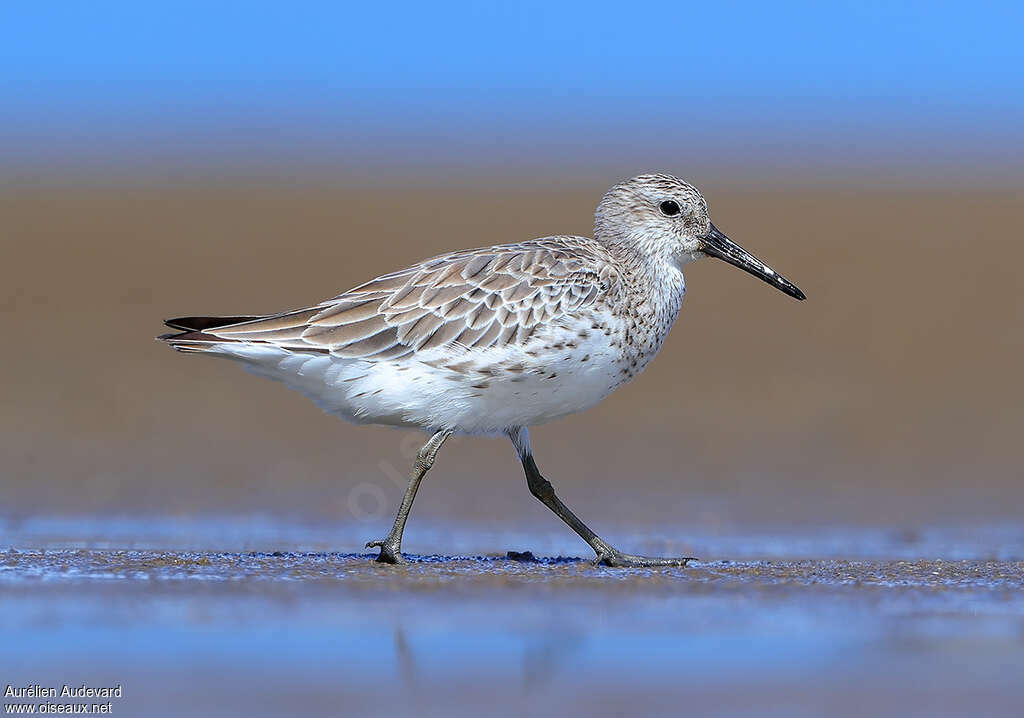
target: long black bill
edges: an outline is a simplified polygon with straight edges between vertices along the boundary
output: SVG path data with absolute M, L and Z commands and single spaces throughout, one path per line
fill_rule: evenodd
M 718 258 L 743 270 L 765 281 L 788 295 L 803 301 L 806 297 L 800 289 L 730 239 L 712 224 L 709 233 L 700 240 L 702 251 L 706 254 Z

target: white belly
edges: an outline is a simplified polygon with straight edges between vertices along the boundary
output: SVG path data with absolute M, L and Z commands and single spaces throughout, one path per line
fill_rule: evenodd
M 592 331 L 585 339 L 574 333 L 572 345 L 541 339 L 525 347 L 509 347 L 464 351 L 440 348 L 397 361 L 371 361 L 296 353 L 265 345 L 232 343 L 213 346 L 210 352 L 242 361 L 253 373 L 280 381 L 311 398 L 321 409 L 356 423 L 373 423 L 433 429 L 448 428 L 466 434 L 494 434 L 514 426 L 532 426 L 593 407 L 622 383 L 621 356 L 607 335 Z

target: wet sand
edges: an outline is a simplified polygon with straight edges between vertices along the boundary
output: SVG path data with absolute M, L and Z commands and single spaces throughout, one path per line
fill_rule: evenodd
M 565 501 L 610 541 L 628 552 L 701 557 L 681 570 L 623 571 L 592 567 L 585 546 L 530 496 L 507 440 L 455 438 L 444 449 L 418 496 L 404 546 L 420 559 L 403 568 L 378 567 L 361 552 L 389 527 L 419 435 L 344 424 L 283 389 L 222 362 L 179 356 L 153 341 L 163 317 L 183 314 L 268 312 L 318 301 L 398 265 L 445 250 L 558 232 L 587 232 L 604 182 L 561 187 L 157 186 L 4 187 L 0 193 L 6 261 L 0 264 L 5 379 L 0 425 L 0 628 L 6 639 L 0 678 L 8 683 L 121 682 L 127 694 L 114 714 L 307 713 L 457 715 L 563 712 L 752 715 L 1015 715 L 1024 656 L 1024 491 L 1019 444 L 1024 421 L 1024 293 L 1020 292 L 1024 217 L 1019 191 L 909 189 L 885 193 L 824 186 L 813 189 L 704 187 L 717 225 L 802 286 L 810 299 L 799 304 L 722 263 L 703 262 L 689 270 L 687 303 L 663 351 L 643 376 L 595 409 L 534 431 L 538 461 Z M 568 559 L 520 562 L 504 559 L 508 550 Z
M 262 525 L 263 540 L 276 531 L 278 551 L 184 551 L 167 549 L 59 548 L 11 549 L 0 555 L 0 591 L 5 595 L 0 623 L 9 648 L 0 665 L 5 681 L 21 684 L 122 684 L 125 697 L 113 701 L 115 715 L 328 713 L 346 715 L 564 714 L 567 709 L 601 716 L 695 712 L 718 715 L 964 715 L 1016 715 L 1019 705 L 1019 671 L 1024 662 L 1024 533 L 1009 531 L 998 544 L 936 533 L 920 540 L 918 552 L 997 553 L 1014 559 L 931 560 L 697 560 L 685 569 L 611 570 L 574 557 L 511 560 L 503 556 L 410 556 L 407 566 L 380 566 L 368 555 L 307 550 L 295 542 L 297 527 Z M 4 527 L 4 543 L 66 544 L 54 532 L 94 535 L 85 544 L 117 543 L 110 526 L 50 523 L 46 526 Z M 878 554 L 907 552 L 900 542 L 847 534 L 847 545 L 871 545 Z M 769 538 L 775 551 L 799 553 L 815 536 Z M 199 535 L 188 530 L 191 541 L 231 544 L 230 530 Z M 162 527 L 163 543 L 179 543 L 172 525 Z M 703 547 L 715 554 L 726 548 L 711 541 Z M 464 534 L 457 544 L 482 540 Z

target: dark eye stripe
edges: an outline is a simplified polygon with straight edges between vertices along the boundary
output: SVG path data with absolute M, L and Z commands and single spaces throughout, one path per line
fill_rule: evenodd
M 674 216 L 679 214 L 681 210 L 677 202 L 670 200 L 662 201 L 659 206 L 661 212 L 667 216 Z

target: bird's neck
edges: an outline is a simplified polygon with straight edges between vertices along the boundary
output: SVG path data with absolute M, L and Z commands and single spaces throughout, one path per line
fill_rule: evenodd
M 601 242 L 606 246 L 618 265 L 626 270 L 627 279 L 631 284 L 642 285 L 652 296 L 674 305 L 677 312 L 685 288 L 682 267 L 694 259 L 688 254 L 680 258 L 672 254 L 669 243 L 650 238 L 638 237 L 629 237 L 619 241 Z
M 641 372 L 659 351 L 678 315 L 686 290 L 680 262 L 670 257 L 646 251 L 634 243 L 618 243 L 607 247 L 620 271 L 621 289 L 616 299 L 618 313 L 623 319 L 619 327 L 622 356 L 619 364 L 621 373 L 620 380 L 623 384 Z

